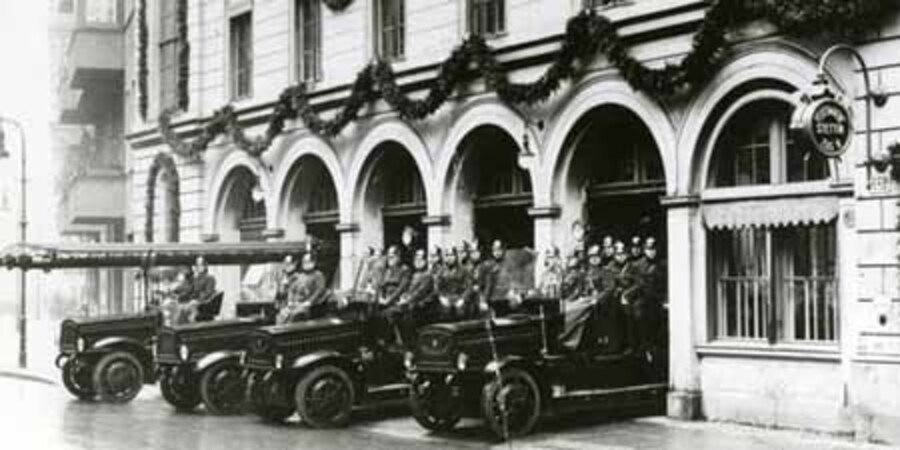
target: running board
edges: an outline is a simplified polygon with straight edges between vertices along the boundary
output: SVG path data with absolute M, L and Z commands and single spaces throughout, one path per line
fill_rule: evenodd
M 578 390 L 567 392 L 552 392 L 552 410 L 559 413 L 586 411 L 606 411 L 616 414 L 641 415 L 651 415 L 660 414 L 665 411 L 668 385 L 660 383 L 605 389 Z
M 668 390 L 668 385 L 663 383 L 657 383 L 653 384 L 649 384 L 623 387 L 619 388 L 599 389 L 575 390 L 558 394 L 554 389 L 553 398 L 555 399 L 578 398 L 595 396 L 614 395 L 619 394 L 638 393 L 647 391 L 664 390 Z
M 399 403 L 404 404 L 408 398 L 408 391 L 409 385 L 405 383 L 396 383 L 392 384 L 371 387 L 367 389 L 364 404 L 369 406 L 376 405 L 383 405 L 389 403 Z

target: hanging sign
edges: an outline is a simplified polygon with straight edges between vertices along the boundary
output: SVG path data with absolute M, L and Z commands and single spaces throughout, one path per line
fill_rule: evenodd
M 853 135 L 853 128 L 851 112 L 843 103 L 831 96 L 825 96 L 805 103 L 796 109 L 793 120 L 794 128 L 800 132 L 801 136 L 813 146 L 819 153 L 828 158 L 839 158 L 848 148 Z

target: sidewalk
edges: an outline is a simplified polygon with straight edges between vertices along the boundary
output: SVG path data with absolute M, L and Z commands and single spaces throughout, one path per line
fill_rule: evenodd
M 25 369 L 15 368 L 11 368 L 0 366 L 0 378 L 11 378 L 21 380 L 41 383 L 51 385 L 55 385 L 57 382 L 43 374 Z

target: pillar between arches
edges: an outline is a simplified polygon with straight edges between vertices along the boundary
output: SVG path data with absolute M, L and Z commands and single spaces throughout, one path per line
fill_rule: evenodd
M 334 227 L 340 236 L 340 247 L 339 288 L 341 290 L 348 290 L 353 289 L 355 281 L 355 267 L 358 259 L 355 253 L 356 243 L 360 228 L 358 223 L 339 223 Z
M 421 221 L 427 228 L 427 235 L 428 242 L 431 247 L 439 246 L 442 247 L 446 245 L 453 245 L 456 243 L 450 242 L 445 242 L 445 238 L 452 240 L 452 238 L 446 237 L 451 221 L 450 215 L 435 215 L 433 216 L 426 216 L 421 219 Z

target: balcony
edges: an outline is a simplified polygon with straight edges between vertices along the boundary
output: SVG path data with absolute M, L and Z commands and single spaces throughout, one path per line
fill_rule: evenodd
M 122 29 L 116 28 L 90 26 L 82 26 L 73 31 L 66 53 L 64 66 L 67 77 L 63 82 L 61 97 L 66 99 L 62 106 L 61 119 L 62 123 L 84 123 L 91 117 L 112 107 L 121 107 L 123 100 L 124 68 L 125 61 L 124 48 L 124 35 Z
M 85 139 L 79 144 L 69 146 L 66 152 L 60 184 L 61 199 L 59 207 L 59 225 L 63 232 L 71 232 L 82 231 L 86 228 L 114 226 L 124 221 L 126 210 L 126 175 L 122 158 L 123 142 L 119 139 Z

